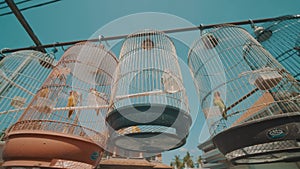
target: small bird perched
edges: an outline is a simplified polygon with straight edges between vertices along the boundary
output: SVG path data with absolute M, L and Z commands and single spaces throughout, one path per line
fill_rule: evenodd
M 89 105 L 96 106 L 108 104 L 106 102 L 106 98 L 107 98 L 105 94 L 105 93 L 98 92 L 95 88 L 90 88 L 88 99 Z M 98 117 L 100 110 L 99 108 L 98 108 L 96 109 L 95 110 Z
M 148 38 L 146 39 L 142 42 L 142 48 L 148 50 L 152 49 L 153 47 L 154 49 L 154 42 Z
M 70 96 L 69 94 L 68 100 L 67 107 L 72 107 L 76 106 L 76 98 L 74 92 L 75 91 L 70 91 Z M 68 118 L 70 118 L 72 115 L 74 111 L 75 110 L 69 110 Z
M 131 128 L 131 132 L 134 133 L 140 133 L 141 131 L 141 129 L 137 126 L 132 126 Z
M 55 79 L 55 78 L 59 78 L 61 81 L 63 78 L 63 76 L 68 76 L 66 75 L 70 74 L 71 70 L 70 68 L 65 68 L 67 67 L 63 68 L 57 67 L 56 68 L 55 67 L 50 75 L 50 78 Z
M 226 107 L 221 97 L 220 98 L 220 94 L 218 91 L 214 93 L 214 98 L 213 102 L 214 106 L 218 106 L 221 112 L 224 119 L 227 120 L 227 115 L 225 109 L 226 111 Z
M 46 88 L 42 88 L 39 94 L 40 97 L 47 98 L 49 94 L 49 90 L 46 86 Z
M 180 86 L 176 80 L 174 75 L 173 77 L 172 74 L 170 70 L 165 70 L 162 75 L 161 80 L 162 83 L 164 87 L 164 91 L 171 94 L 175 93 L 180 91 Z

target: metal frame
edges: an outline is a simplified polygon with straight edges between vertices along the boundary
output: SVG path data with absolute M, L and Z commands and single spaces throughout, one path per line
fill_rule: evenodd
M 235 25 L 243 25 L 257 23 L 261 23 L 278 20 L 281 17 L 276 17 L 274 18 L 266 18 L 262 19 L 248 20 L 235 22 L 221 23 L 204 25 L 200 24 L 199 26 L 195 27 L 179 28 L 175 29 L 163 30 L 161 31 L 167 34 L 181 32 L 194 31 L 199 30 L 203 30 L 213 28 L 219 26 L 228 24 Z M 34 46 L 20 48 L 10 49 L 4 49 L 3 48 L 2 53 L 8 53 L 17 51 L 22 50 L 30 50 L 28 49 L 35 50 L 39 50 L 45 48 L 51 48 L 56 47 L 73 45 L 77 43 L 89 41 L 90 42 L 98 42 L 100 38 L 96 38 L 94 39 L 78 40 L 74 41 L 64 42 L 59 42 L 50 44 Z M 122 39 L 123 39 L 129 36 L 127 35 L 119 35 L 115 36 L 105 37 L 101 38 L 102 41 L 106 41 Z M 300 15 L 292 15 L 291 14 L 290 19 L 296 18 L 300 18 Z
M 8 5 L 16 17 L 22 25 L 28 34 L 36 45 L 38 47 L 42 46 L 42 44 L 39 40 L 26 20 L 16 5 L 13 0 L 5 0 L 5 1 Z M 44 53 L 47 53 L 45 49 L 41 47 L 41 48 L 37 49 L 40 51 Z

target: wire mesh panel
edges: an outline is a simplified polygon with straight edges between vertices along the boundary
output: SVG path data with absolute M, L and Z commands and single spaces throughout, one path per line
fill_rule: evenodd
M 118 62 L 115 56 L 101 45 L 100 46 L 89 43 L 79 43 L 69 48 L 64 54 L 45 82 L 18 121 L 9 129 L 7 138 L 6 147 L 4 150 L 4 165 L 11 166 L 15 164 L 10 160 L 14 159 L 21 165 L 36 165 L 40 159 L 44 159 L 40 163 L 46 167 L 50 167 L 54 164 L 53 160 L 59 159 L 63 161 L 76 161 L 93 165 L 98 163 L 107 140 L 107 129 L 105 123 L 105 117 L 108 110 L 108 105 L 110 96 L 112 77 Z M 23 162 L 30 158 L 30 162 Z M 19 144 L 24 141 L 27 144 Z
M 276 21 L 271 22 L 263 24 L 261 27 L 265 29 L 259 33 L 256 33 L 256 37 L 259 42 L 284 66 L 299 82 L 300 78 L 300 19 L 293 16 L 283 16 L 285 17 L 280 17 L 276 19 Z M 260 38 L 264 36 L 264 32 L 271 32 L 270 38 Z
M 300 92 L 299 83 L 245 30 L 241 28 L 227 25 L 213 29 L 201 37 L 190 50 L 188 63 L 195 79 L 199 94 L 202 109 L 206 117 L 210 132 L 212 134 L 214 142 L 223 154 L 236 163 L 255 163 L 272 162 L 261 154 L 272 154 L 273 161 L 286 160 L 299 156 L 292 153 L 284 158 L 280 156 L 276 157 L 276 152 L 281 151 L 298 151 L 300 147 L 296 144 L 299 139 L 300 135 L 294 131 L 299 131 L 300 118 L 299 113 Z M 296 143 L 291 147 L 277 147 L 269 148 L 271 143 L 290 140 Z M 254 155 L 257 158 L 249 158 Z M 252 150 L 257 148 L 257 152 Z
M 124 42 L 120 54 L 120 62 L 117 68 L 115 81 L 113 86 L 112 99 L 115 109 L 110 112 L 107 117 L 107 122 L 116 132 L 112 137 L 114 143 L 119 147 L 135 151 L 152 152 L 158 152 L 175 148 L 184 144 L 191 122 L 186 95 L 182 80 L 181 73 L 177 57 L 175 48 L 172 41 L 163 33 L 156 31 L 146 31 L 136 33 L 128 36 Z
M 54 62 L 54 57 L 49 54 L 45 54 L 37 51 L 20 51 L 8 55 L 0 61 L 0 67 L 0 130 L 2 133 L 15 122 L 16 122 L 33 97 L 37 92 L 52 69 Z

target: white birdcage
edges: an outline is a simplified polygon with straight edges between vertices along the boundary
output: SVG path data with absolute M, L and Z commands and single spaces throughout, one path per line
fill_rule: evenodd
M 210 30 L 205 34 L 194 44 L 189 53 L 188 63 L 196 82 L 202 109 L 205 114 L 213 140 L 220 151 L 230 160 L 234 163 L 265 163 L 279 161 L 290 161 L 300 157 L 299 152 L 300 147 L 299 144 L 300 135 L 294 132 L 300 130 L 300 120 L 300 88 L 297 82 L 247 31 L 238 27 L 229 25 L 225 25 Z M 204 40 L 208 35 L 214 39 L 218 39 L 216 44 L 216 40 Z
M 182 79 L 181 73 L 175 48 L 171 39 L 161 32 L 157 31 L 146 30 L 142 32 L 136 33 L 128 36 L 124 42 L 120 54 L 120 62 L 116 71 L 112 92 L 112 102 L 115 107 L 107 116 L 107 123 L 115 130 L 111 136 L 111 140 L 118 147 L 133 151 L 138 151 L 151 153 L 164 151 L 176 148 L 182 146 L 185 142 L 191 123 L 186 95 Z
M 3 154 L 5 163 L 2 165 L 11 167 L 18 162 L 18 166 L 27 166 L 54 167 L 59 164 L 57 160 L 61 161 L 65 164 L 70 164 L 76 162 L 96 166 L 99 162 L 101 155 L 106 144 L 108 130 L 105 124 L 105 117 L 109 108 L 109 103 L 112 78 L 118 62 L 115 56 L 101 45 L 97 45 L 83 42 L 70 47 L 64 54 L 47 79 L 18 121 L 9 130 L 7 134 L 7 140 Z
M 48 58 L 54 58 L 51 54 L 46 54 L 36 51 L 31 51 L 27 50 L 25 51 L 20 51 L 9 54 L 1 60 L 0 65 L 0 126 L 0 130 L 3 131 L 11 126 L 15 122 L 17 121 L 21 114 L 27 106 L 31 100 L 37 92 L 50 72 L 55 63 L 54 59 L 49 62 Z M 47 64 L 47 68 L 43 66 Z
M 265 48 L 284 66 L 284 68 L 288 70 L 295 79 L 300 80 L 300 58 L 299 60 L 300 54 L 300 21 L 299 17 L 291 16 L 282 16 L 284 17 L 279 17 L 273 21 L 265 23 L 261 26 L 265 30 L 259 33 L 255 33 L 256 38 L 262 45 Z M 271 32 L 271 34 L 268 38 L 263 41 L 260 38 L 264 36 L 264 32 Z

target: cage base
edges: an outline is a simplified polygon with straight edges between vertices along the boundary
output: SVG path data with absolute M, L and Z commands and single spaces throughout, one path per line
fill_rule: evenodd
M 120 135 L 112 137 L 111 142 L 116 146 L 122 149 L 132 151 L 150 153 L 160 153 L 162 152 L 171 150 L 176 149 L 182 146 L 186 143 L 186 138 L 181 138 L 179 137 L 175 134 L 156 132 L 142 132 L 138 133 L 133 133 L 124 135 Z
M 187 112 L 183 110 L 169 105 L 161 104 L 132 104 L 134 105 L 126 106 L 115 109 L 109 113 L 105 121 L 115 130 L 132 126 L 143 125 L 152 125 L 172 127 L 176 129 L 177 133 L 183 133 L 184 136 L 188 132 L 192 122 L 191 117 Z M 146 121 L 149 119 L 153 119 L 150 121 Z M 154 120 L 152 117 L 156 117 Z
M 258 120 L 249 122 L 229 128 L 219 133 L 213 137 L 213 142 L 223 154 L 228 155 L 240 150 L 243 154 L 238 157 L 239 158 L 232 157 L 233 161 L 240 159 L 245 159 L 243 160 L 238 160 L 244 163 L 259 163 L 254 160 L 247 159 L 248 157 L 255 158 L 259 159 L 259 156 L 264 155 L 271 155 L 275 152 L 279 152 L 281 153 L 293 151 L 297 152 L 297 155 L 300 151 L 300 145 L 296 142 L 293 147 L 283 145 L 279 146 L 274 143 L 281 142 L 292 140 L 300 140 L 300 112 L 295 112 L 293 113 L 287 113 L 265 118 Z M 277 160 L 265 160 L 264 164 L 274 162 Z M 291 154 L 291 159 L 296 159 L 295 154 Z M 255 151 L 256 149 L 256 153 L 249 153 L 250 150 Z M 290 159 L 288 156 L 286 159 Z
M 260 151 L 260 153 L 255 153 L 249 154 L 245 153 L 246 151 L 241 150 L 237 150 L 232 152 L 225 156 L 235 165 L 239 165 L 256 164 L 262 164 L 282 162 L 298 162 L 300 159 L 300 147 L 287 147 L 283 150 L 270 151 L 266 150 Z M 231 156 L 237 156 L 239 153 L 239 156 L 234 158 L 230 157 Z M 269 145 L 262 144 L 262 146 L 267 146 Z M 254 148 L 252 146 L 248 148 Z
M 109 113 L 106 119 L 107 123 L 116 131 L 112 131 L 111 139 L 114 144 L 120 148 L 128 150 L 133 151 L 150 152 L 149 153 L 166 151 L 180 147 L 185 144 L 186 138 L 189 132 L 190 127 L 192 122 L 191 117 L 187 112 L 183 110 L 169 105 L 159 104 L 136 104 L 129 106 L 125 106 L 114 110 Z M 156 126 L 161 128 L 154 131 L 144 130 L 145 128 L 141 127 L 138 131 L 126 133 L 117 133 L 121 130 L 127 128 L 133 128 L 137 126 Z M 166 131 L 163 127 L 171 128 L 175 130 L 175 132 L 171 132 Z
M 46 131 L 17 131 L 9 133 L 8 138 L 4 147 L 3 154 L 3 158 L 4 162 L 1 166 L 8 167 L 26 167 L 33 166 L 38 167 L 55 168 L 55 162 L 58 159 L 69 161 L 76 161 L 84 163 L 95 166 L 99 163 L 100 159 L 103 149 L 94 143 L 90 140 L 69 135 L 65 134 L 58 133 Z

